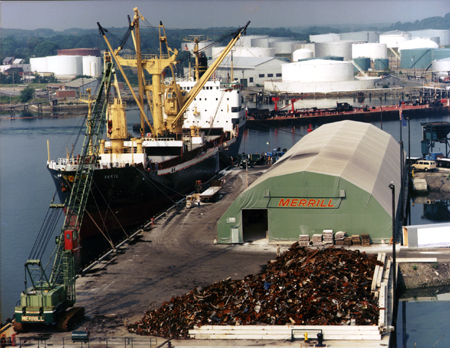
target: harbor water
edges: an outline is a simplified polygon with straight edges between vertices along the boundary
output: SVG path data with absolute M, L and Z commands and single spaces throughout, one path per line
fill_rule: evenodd
M 28 257 L 55 192 L 54 184 L 46 168 L 46 163 L 48 156 L 47 141 L 48 139 L 51 160 L 66 156 L 67 148 L 70 152 L 75 139 L 80 136 L 75 153 L 79 152 L 84 134 L 79 131 L 84 122 L 84 115 L 70 115 L 53 118 L 20 118 L 11 120 L 7 114 L 2 114 L 0 122 L 0 313 L 2 322 L 12 317 L 15 306 L 25 285 L 24 263 Z M 445 298 L 426 302 L 418 302 L 412 301 L 399 305 L 397 340 L 398 347 L 421 347 L 446 347 L 450 346 L 450 335 L 444 336 L 449 325 L 448 319 L 436 321 L 429 318 L 449 318 L 450 300 Z M 260 153 L 279 148 L 288 149 L 306 135 L 308 126 L 300 127 L 271 128 L 245 131 L 240 150 L 241 153 Z M 409 125 L 411 141 L 408 137 L 408 127 L 402 127 L 401 121 L 382 121 L 382 128 L 398 141 L 402 138 L 406 150 L 411 149 L 410 156 L 421 156 L 420 141 L 422 137 L 421 122 L 442 121 L 450 122 L 450 116 L 411 120 Z M 416 204 L 412 207 L 411 224 L 423 224 L 444 222 L 429 212 L 425 204 Z M 138 110 L 131 110 L 127 113 L 129 130 L 132 133 L 132 125 L 138 122 Z M 434 151 L 445 152 L 445 144 L 438 144 Z M 51 241 L 46 250 L 47 255 L 53 251 L 54 245 Z M 397 101 L 382 100 L 384 105 L 397 103 Z M 373 100 L 373 105 L 379 105 L 380 100 Z M 381 122 L 374 122 L 375 127 L 380 127 Z M 306 107 L 310 105 L 303 104 L 297 107 Z M 350 99 L 345 101 L 357 105 Z M 321 124 L 313 124 L 314 129 Z

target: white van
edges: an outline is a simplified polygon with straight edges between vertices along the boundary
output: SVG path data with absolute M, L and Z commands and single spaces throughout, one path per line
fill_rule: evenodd
M 433 171 L 437 168 L 436 163 L 435 161 L 427 160 L 419 160 L 413 164 L 412 167 L 413 169 L 418 171 L 422 170 L 426 172 L 429 171 Z

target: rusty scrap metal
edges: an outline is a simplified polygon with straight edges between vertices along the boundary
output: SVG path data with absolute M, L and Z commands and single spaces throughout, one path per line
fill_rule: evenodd
M 174 297 L 157 309 L 146 312 L 142 320 L 128 326 L 129 332 L 144 335 L 160 336 L 167 338 L 188 338 L 190 329 L 204 325 L 284 325 L 288 324 L 303 325 L 349 325 L 352 321 L 359 325 L 377 325 L 379 314 L 377 300 L 371 293 L 371 283 L 375 265 L 383 265 L 375 256 L 355 251 L 330 247 L 325 249 L 317 250 L 302 247 L 295 242 L 290 248 L 273 262 L 268 262 L 266 270 L 255 275 L 249 275 L 241 280 L 226 279 L 203 288 L 199 287 L 182 296 Z

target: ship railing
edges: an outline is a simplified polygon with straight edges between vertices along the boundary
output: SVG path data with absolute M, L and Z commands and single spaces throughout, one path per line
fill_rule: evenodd
M 164 142 L 173 141 L 180 141 L 180 139 L 178 139 L 171 137 L 160 137 L 156 138 L 150 137 L 144 137 L 143 140 L 146 141 L 154 142 L 161 141 L 166 141 Z
M 141 56 L 141 60 L 161 59 L 169 59 L 171 55 L 167 54 L 163 54 L 159 55 L 155 54 L 142 54 Z M 124 59 L 129 59 L 134 60 L 136 59 L 136 55 L 126 54 L 122 55 L 124 56 L 120 56 Z

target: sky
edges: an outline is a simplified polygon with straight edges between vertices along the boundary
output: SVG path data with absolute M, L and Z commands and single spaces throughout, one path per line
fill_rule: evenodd
M 252 27 L 268 27 L 323 26 L 338 24 L 358 24 L 411 22 L 433 16 L 443 16 L 450 11 L 450 0 L 444 0 L 328 0 L 238 0 L 149 0 L 145 1 L 123 0 L 83 1 L 0 1 L 0 27 L 28 29 L 49 28 L 57 31 L 72 28 L 95 29 L 97 21 L 104 27 L 127 27 L 127 15 L 133 16 L 133 8 L 138 7 L 140 12 L 152 26 L 157 26 L 161 20 L 167 28 L 205 28 L 214 26 L 239 27 L 250 21 Z

